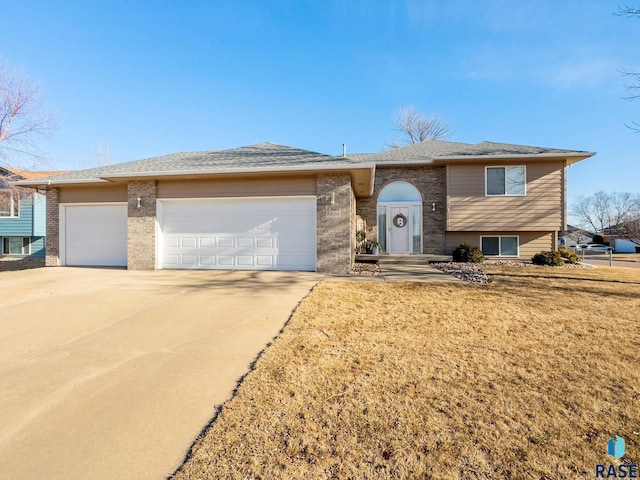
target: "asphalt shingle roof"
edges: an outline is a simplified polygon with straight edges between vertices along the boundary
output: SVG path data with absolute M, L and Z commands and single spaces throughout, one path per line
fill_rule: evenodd
M 466 156 L 473 157 L 504 155 L 527 155 L 556 154 L 560 155 L 581 154 L 590 155 L 589 152 L 567 150 L 500 143 L 486 141 L 476 144 L 471 144 L 434 140 L 431 140 L 398 148 L 392 149 L 378 153 L 349 155 L 350 158 L 373 163 L 383 162 L 423 161 L 428 162 L 440 157 L 462 157 Z
M 227 150 L 213 151 L 182 152 L 135 161 L 70 172 L 55 176 L 55 181 L 66 180 L 81 180 L 113 176 L 156 173 L 209 172 L 232 170 L 256 170 L 283 167 L 303 166 L 322 166 L 358 164 L 346 157 L 337 157 L 296 148 L 266 142 L 259 144 Z
M 476 157 L 503 155 L 539 155 L 548 154 L 592 156 L 590 152 L 576 151 L 488 142 L 472 144 L 433 140 L 372 154 L 351 154 L 345 157 L 328 155 L 267 142 L 228 150 L 188 152 L 177 153 L 135 161 L 70 172 L 40 179 L 43 181 L 70 182 L 96 181 L 102 178 L 160 174 L 212 173 L 228 171 L 267 171 L 275 169 L 314 167 L 329 168 L 333 166 L 337 168 L 354 167 L 383 163 L 422 162 L 429 163 L 438 158 L 457 157 Z

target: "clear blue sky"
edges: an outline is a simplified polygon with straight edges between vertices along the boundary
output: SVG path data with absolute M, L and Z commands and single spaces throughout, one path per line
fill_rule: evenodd
M 46 108 L 60 118 L 53 142 L 42 146 L 59 168 L 78 168 L 94 158 L 98 148 L 109 149 L 112 162 L 122 162 L 180 151 L 222 149 L 269 141 L 331 154 L 341 154 L 343 142 L 352 153 L 381 151 L 395 135 L 390 121 L 396 108 L 409 103 L 426 114 L 437 114 L 452 126 L 451 141 L 474 143 L 482 140 L 592 151 L 598 155 L 569 169 L 569 201 L 599 190 L 640 192 L 640 136 L 623 125 L 640 119 L 640 101 L 627 102 L 621 69 L 640 69 L 640 19 L 613 16 L 620 2 L 603 0 L 529 0 L 507 1 L 437 0 L 195 1 L 65 1 L 0 0 L 0 59 L 11 69 L 24 69 L 33 80 L 41 83 Z

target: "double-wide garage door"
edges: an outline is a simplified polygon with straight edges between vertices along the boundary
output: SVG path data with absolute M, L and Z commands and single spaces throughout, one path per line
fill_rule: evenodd
M 316 208 L 315 197 L 282 197 L 278 198 L 267 198 L 164 200 L 159 201 L 158 217 L 160 226 L 159 253 L 161 268 L 195 269 L 284 270 L 302 270 L 313 271 L 316 267 Z

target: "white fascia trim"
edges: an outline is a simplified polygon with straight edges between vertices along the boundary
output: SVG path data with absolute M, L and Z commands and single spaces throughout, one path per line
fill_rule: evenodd
M 214 201 L 231 201 L 235 200 L 240 201 L 265 200 L 279 200 L 306 199 L 308 200 L 317 199 L 317 195 L 290 195 L 268 196 L 260 195 L 262 196 L 249 196 L 227 197 L 180 197 L 173 198 L 169 197 L 161 198 L 157 198 L 156 201 L 158 205 L 164 203 L 187 203 L 191 202 L 196 203 L 202 203 Z
M 112 183 L 104 179 L 98 178 L 91 178 L 89 179 L 75 179 L 53 180 L 24 180 L 14 183 L 17 185 L 24 186 L 45 187 L 49 185 L 77 184 L 96 183 Z
M 353 165 L 337 164 L 339 165 L 305 166 L 294 166 L 262 168 L 239 168 L 227 169 L 205 170 L 181 170 L 161 172 L 136 172 L 102 175 L 99 177 L 103 179 L 116 178 L 143 177 L 175 176 L 188 175 L 204 175 L 221 174 L 244 173 L 300 172 L 309 171 L 354 170 L 374 169 L 374 164 L 363 164 Z
M 548 158 L 561 158 L 572 157 L 587 158 L 595 155 L 595 152 L 573 153 L 565 153 L 559 152 L 557 153 L 525 154 L 508 154 L 486 155 L 476 156 L 472 155 L 452 156 L 443 156 L 435 157 L 433 161 L 446 160 L 444 161 L 455 160 L 476 160 L 480 161 L 485 159 L 489 160 L 496 159 L 525 159 Z
M 574 153 L 568 154 L 556 153 L 534 154 L 505 154 L 497 155 L 475 156 L 470 155 L 464 156 L 441 156 L 430 159 L 416 160 L 384 161 L 374 162 L 378 166 L 404 166 L 427 165 L 435 165 L 451 161 L 467 161 L 482 162 L 488 160 L 531 159 L 529 160 L 541 159 L 568 158 L 585 159 L 595 155 L 595 152 L 586 152 L 583 154 Z

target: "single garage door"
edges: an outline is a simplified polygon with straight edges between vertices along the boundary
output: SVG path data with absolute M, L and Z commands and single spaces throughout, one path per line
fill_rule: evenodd
M 160 202 L 160 220 L 162 235 L 160 256 L 163 268 L 198 269 L 283 270 L 314 271 L 316 254 L 316 197 L 285 197 L 276 198 L 209 199 L 187 200 L 164 200 Z
M 63 264 L 71 266 L 127 266 L 127 205 L 65 205 L 61 213 L 64 221 L 64 230 L 62 234 L 64 258 Z

